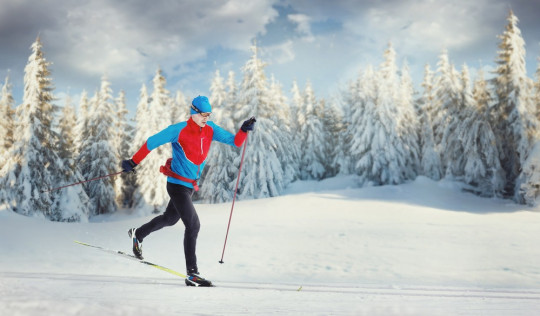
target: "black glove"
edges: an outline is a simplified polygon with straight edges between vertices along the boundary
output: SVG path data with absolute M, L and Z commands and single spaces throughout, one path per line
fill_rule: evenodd
M 241 130 L 245 132 L 252 131 L 254 127 L 254 125 L 256 121 L 255 117 L 251 117 L 251 118 L 243 122 L 242 127 L 241 125 Z
M 123 169 L 123 172 L 135 172 L 134 168 L 138 165 L 131 159 L 127 160 L 123 160 L 121 165 Z

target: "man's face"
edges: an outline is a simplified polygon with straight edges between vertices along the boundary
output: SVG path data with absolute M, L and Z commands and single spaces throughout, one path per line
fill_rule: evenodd
M 193 114 L 192 117 L 193 120 L 198 126 L 203 127 L 205 126 L 210 116 L 210 113 L 204 113 L 202 114 Z

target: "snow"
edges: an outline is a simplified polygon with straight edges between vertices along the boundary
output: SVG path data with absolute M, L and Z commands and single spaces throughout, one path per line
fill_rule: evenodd
M 187 288 L 180 278 L 137 262 L 73 243 L 77 240 L 118 250 L 131 251 L 127 228 L 136 227 L 151 219 L 134 210 L 123 210 L 111 215 L 94 217 L 89 223 L 63 223 L 22 216 L 0 207 L 0 315 L 13 315 L 332 315 L 535 315 L 540 308 L 540 211 L 503 200 L 481 198 L 461 191 L 461 184 L 445 181 L 436 182 L 422 177 L 403 185 L 356 188 L 356 178 L 348 176 L 319 181 L 294 182 L 282 197 L 236 202 L 223 265 L 219 264 L 231 204 L 196 204 L 202 225 L 198 243 L 198 260 L 201 273 L 216 284 L 215 288 Z M 183 226 L 179 223 L 146 237 L 143 247 L 145 259 L 184 273 L 182 244 Z

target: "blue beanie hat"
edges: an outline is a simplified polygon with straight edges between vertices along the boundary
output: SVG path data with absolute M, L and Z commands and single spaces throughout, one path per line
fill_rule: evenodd
M 194 98 L 191 105 L 198 109 L 201 113 L 207 113 L 212 112 L 212 108 L 207 97 L 198 95 L 200 96 Z M 198 113 L 192 106 L 191 111 L 191 115 L 198 114 Z

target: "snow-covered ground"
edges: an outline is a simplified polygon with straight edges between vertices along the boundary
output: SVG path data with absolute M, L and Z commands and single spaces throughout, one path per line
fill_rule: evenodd
M 0 315 L 284 315 L 538 315 L 540 308 L 540 211 L 506 201 L 480 198 L 460 191 L 459 186 L 453 183 L 432 181 L 421 177 L 411 183 L 398 186 L 355 188 L 353 177 L 342 177 L 319 182 L 301 182 L 293 184 L 286 195 L 275 198 L 237 202 L 223 264 L 219 264 L 231 203 L 213 205 L 197 204 L 202 226 L 198 244 L 198 259 L 200 272 L 216 284 L 215 288 L 187 288 L 180 278 L 137 262 L 73 243 L 77 240 L 114 249 L 130 251 L 128 228 L 137 227 L 152 217 L 123 213 L 96 218 L 90 223 L 57 223 L 22 216 L 0 209 Z M 147 260 L 184 273 L 182 243 L 183 225 L 179 224 L 154 233 L 145 239 L 143 250 Z

